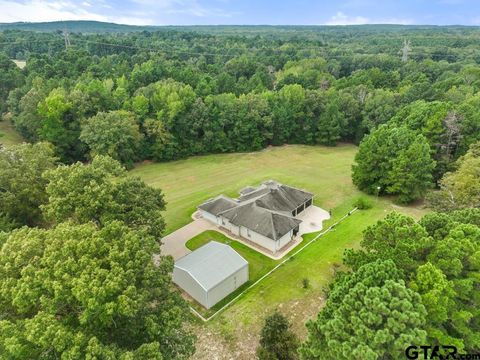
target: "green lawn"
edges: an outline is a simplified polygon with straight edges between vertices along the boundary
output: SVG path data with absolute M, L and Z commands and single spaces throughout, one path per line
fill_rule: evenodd
M 20 143 L 23 141 L 21 137 L 13 128 L 13 127 L 10 122 L 6 121 L 1 121 L 0 119 L 0 144 L 8 146 Z
M 139 176 L 148 183 L 163 190 L 168 203 L 165 215 L 168 233 L 188 223 L 198 204 L 221 193 L 231 196 L 238 196 L 238 191 L 245 186 L 258 184 L 267 179 L 274 179 L 287 184 L 305 189 L 315 194 L 314 204 L 323 208 L 332 210 L 332 219 L 323 224 L 325 228 L 352 209 L 356 198 L 362 194 L 351 183 L 351 168 L 357 148 L 351 144 L 334 147 L 317 147 L 293 145 L 266 149 L 255 153 L 228 154 L 201 156 L 173 162 L 154 164 L 141 164 L 131 171 L 132 175 Z M 419 206 L 402 207 L 394 204 L 391 199 L 371 197 L 373 209 L 355 212 L 331 232 L 320 238 L 257 285 L 244 294 L 241 298 L 207 324 L 198 324 L 198 331 L 204 331 L 206 326 L 217 337 L 214 342 L 228 342 L 230 351 L 240 351 L 244 348 L 251 348 L 251 334 L 258 334 L 265 316 L 277 308 L 288 315 L 297 333 L 304 336 L 306 320 L 316 315 L 323 304 L 324 291 L 335 272 L 341 265 L 343 252 L 347 248 L 358 247 L 365 228 L 383 218 L 388 212 L 398 211 L 419 219 L 426 211 Z M 257 278 L 277 263 L 269 258 L 264 262 L 260 255 L 236 242 L 230 242 L 232 246 L 251 263 L 251 274 Z M 214 232 L 206 232 L 189 241 L 187 245 L 193 249 L 210 240 L 227 241 L 222 235 Z M 304 278 L 309 278 L 310 286 L 307 290 L 301 286 Z M 304 242 L 312 238 L 314 234 L 304 235 Z
M 326 209 L 334 209 L 360 193 L 353 185 L 350 178 L 351 166 L 358 147 L 351 145 L 343 145 L 336 147 L 316 147 L 296 145 L 270 148 L 259 152 L 200 156 L 173 162 L 150 164 L 141 164 L 131 171 L 131 175 L 137 175 L 152 186 L 159 187 L 164 191 L 167 203 L 166 220 L 168 233 L 190 222 L 190 217 L 200 203 L 221 193 L 231 196 L 237 197 L 240 189 L 248 185 L 256 185 L 268 179 L 273 179 L 294 186 L 306 189 L 315 194 L 314 203 Z

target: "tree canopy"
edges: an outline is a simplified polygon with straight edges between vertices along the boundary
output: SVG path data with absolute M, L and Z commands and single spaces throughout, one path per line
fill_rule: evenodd
M 428 186 L 437 186 L 444 173 L 451 171 L 456 160 L 467 152 L 470 145 L 480 140 L 480 118 L 478 114 L 479 60 L 472 49 L 478 41 L 476 32 L 471 28 L 438 27 L 363 26 L 354 28 L 292 27 L 189 27 L 109 34 L 73 33 L 69 36 L 72 44 L 67 50 L 58 40 L 57 34 L 14 30 L 0 32 L 3 52 L 10 58 L 27 59 L 26 66 L 22 71 L 4 56 L 1 63 L 5 79 L 0 95 L 5 100 L 0 110 L 28 142 L 49 141 L 54 145 L 55 153 L 65 164 L 88 160 L 97 155 L 109 155 L 129 167 L 135 162 L 144 160 L 167 161 L 205 153 L 256 151 L 271 145 L 302 144 L 334 146 L 343 141 L 364 143 L 365 152 L 373 151 L 371 141 L 383 141 L 375 131 L 386 125 L 390 134 L 377 150 L 382 150 L 393 143 L 392 148 L 379 162 L 387 168 L 383 177 L 361 175 L 361 163 L 354 179 L 360 189 L 373 193 L 397 195 L 400 202 L 409 202 L 423 197 Z M 403 60 L 398 52 L 407 37 L 415 53 Z M 428 155 L 435 161 L 433 168 Z M 408 144 L 401 150 L 403 140 Z
M 193 337 L 183 330 L 182 324 L 188 311 L 180 295 L 172 290 L 171 283 L 172 259 L 164 259 L 155 266 L 151 257 L 160 250 L 155 238 L 137 233 L 120 222 L 114 221 L 99 230 L 93 222 L 80 225 L 63 223 L 52 229 L 35 229 L 23 228 L 10 233 L 0 251 L 0 300 L 2 316 L 0 322 L 0 352 L 11 359 L 40 359 L 67 358 L 169 359 L 186 358 L 193 351 Z
M 6 231 L 16 227 L 27 225 L 31 226 L 40 225 L 43 221 L 43 216 L 40 209 L 41 205 L 46 204 L 48 200 L 48 196 L 45 190 L 47 181 L 41 176 L 45 171 L 54 168 L 57 159 L 55 159 L 53 147 L 46 143 L 37 143 L 35 144 L 25 144 L 14 146 L 8 148 L 0 146 L 0 231 Z
M 472 145 L 466 154 L 457 160 L 456 164 L 457 168 L 455 171 L 446 173 L 440 181 L 440 190 L 430 192 L 427 199 L 431 207 L 439 211 L 447 211 L 468 208 L 480 208 L 480 142 Z
M 432 172 L 436 163 L 431 159 L 429 146 L 424 136 L 404 127 L 382 125 L 363 140 L 355 157 L 356 164 L 352 168 L 352 178 L 355 185 L 370 194 L 391 194 L 398 195 L 398 200 L 405 203 L 422 198 L 429 188 L 433 186 Z

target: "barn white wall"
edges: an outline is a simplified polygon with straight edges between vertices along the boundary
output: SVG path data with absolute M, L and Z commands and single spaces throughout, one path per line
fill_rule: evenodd
M 208 291 L 207 298 L 207 304 L 206 308 L 209 309 L 224 298 L 230 294 L 247 281 L 249 276 L 248 264 L 241 269 L 236 272 Z
M 176 284 L 186 292 L 193 298 L 203 306 L 207 308 L 207 293 L 190 274 L 186 271 L 182 269 L 175 266 L 173 272 L 172 280 Z

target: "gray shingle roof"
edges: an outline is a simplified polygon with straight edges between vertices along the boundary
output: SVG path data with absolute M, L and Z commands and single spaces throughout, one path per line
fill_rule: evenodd
M 234 201 L 222 195 L 219 196 L 213 199 L 211 199 L 197 207 L 200 208 L 198 209 L 204 210 L 216 216 L 220 213 L 226 210 L 236 207 L 239 204 Z
M 266 187 L 260 187 L 256 189 L 249 192 L 245 194 L 241 194 L 240 198 L 239 199 L 240 202 L 246 201 L 260 196 L 268 193 L 269 191 L 270 193 L 270 189 Z
M 232 224 L 245 227 L 274 240 L 277 240 L 299 225 L 301 221 L 290 216 L 294 210 L 314 196 L 311 193 L 269 180 L 256 187 L 247 187 L 241 190 L 239 199 L 236 201 L 222 195 L 199 206 L 199 208 L 208 212 L 216 216 L 221 215 L 229 219 Z
M 215 241 L 211 241 L 189 254 L 179 259 L 175 263 L 175 267 L 183 270 L 189 273 L 199 284 L 203 289 L 207 291 L 213 288 L 225 279 L 244 267 L 248 265 L 247 261 L 229 246 Z
M 254 231 L 271 239 L 276 240 L 280 238 L 299 225 L 302 221 L 292 217 L 264 209 L 264 208 L 257 206 L 255 202 L 252 202 L 245 205 L 225 211 L 222 215 L 226 218 L 233 224 L 237 226 L 242 226 Z
M 313 196 L 313 194 L 305 191 L 275 182 L 275 181 L 270 180 L 265 182 L 255 189 L 251 189 L 245 194 L 242 190 L 239 200 L 241 202 L 247 201 L 256 198 L 262 202 L 258 204 L 270 210 L 285 211 L 291 212 Z

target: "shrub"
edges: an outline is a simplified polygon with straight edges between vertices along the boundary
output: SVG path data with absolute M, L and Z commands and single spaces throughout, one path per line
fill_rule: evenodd
M 354 202 L 354 206 L 358 208 L 360 210 L 364 210 L 372 208 L 372 204 L 371 200 L 365 197 L 360 197 Z
M 303 278 L 302 281 L 302 287 L 305 289 L 309 288 L 310 284 L 310 282 L 308 278 Z

